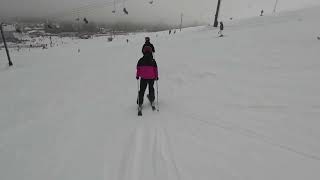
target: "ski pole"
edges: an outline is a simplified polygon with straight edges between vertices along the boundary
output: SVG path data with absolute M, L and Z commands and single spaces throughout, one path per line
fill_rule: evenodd
M 157 91 L 157 110 L 159 113 L 159 98 L 158 95 L 159 97 L 158 86 L 158 80 L 156 81 Z
M 140 92 L 139 85 L 139 79 L 137 79 L 137 87 L 138 93 L 137 97 L 138 107 L 139 109 L 139 90 Z

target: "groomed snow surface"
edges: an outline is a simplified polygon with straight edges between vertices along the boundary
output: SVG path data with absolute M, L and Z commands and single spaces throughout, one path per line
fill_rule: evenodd
M 8 69 L 4 49 L 0 53 L 0 180 L 214 180 L 320 180 L 320 42 L 316 37 L 320 35 L 320 7 L 270 16 L 258 17 L 235 22 L 225 22 L 225 37 L 217 39 L 217 30 L 210 27 L 199 27 L 184 29 L 172 36 L 166 32 L 134 34 L 126 36 L 119 36 L 112 42 L 108 42 L 106 37 L 83 40 L 64 39 L 65 43 L 47 50 L 35 49 L 11 50 L 14 66 Z M 135 66 L 140 57 L 144 36 L 149 36 L 156 49 L 155 57 L 159 66 L 160 77 L 159 84 L 159 112 L 153 112 L 145 100 L 142 118 L 137 116 L 137 82 L 135 78 Z

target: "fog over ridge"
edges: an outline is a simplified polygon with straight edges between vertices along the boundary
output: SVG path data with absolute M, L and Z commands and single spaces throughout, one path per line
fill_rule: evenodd
M 78 17 L 86 17 L 92 21 L 101 22 L 125 22 L 127 21 L 141 23 L 156 23 L 176 24 L 180 23 L 180 16 L 183 14 L 184 23 L 192 23 L 196 22 L 203 23 L 212 23 L 217 3 L 217 0 L 153 0 L 153 4 L 149 3 L 151 0 L 115 0 L 116 8 L 114 9 L 114 0 L 53 0 L 1 0 L 0 5 L 0 20 L 9 17 L 36 17 L 47 18 L 55 20 L 73 20 Z M 257 16 L 262 8 L 267 13 L 271 13 L 274 7 L 276 0 L 221 0 L 221 9 L 220 18 L 223 20 L 231 17 L 235 18 Z M 320 0 L 279 0 L 277 8 L 278 11 L 296 9 L 320 4 Z M 125 15 L 122 8 L 127 8 L 129 14 Z M 112 13 L 112 10 L 116 10 L 116 13 Z

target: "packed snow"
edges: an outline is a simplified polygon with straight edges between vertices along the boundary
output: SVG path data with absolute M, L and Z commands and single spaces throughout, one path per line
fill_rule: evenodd
M 217 34 L 218 30 L 208 26 L 188 28 L 171 35 L 166 32 L 132 34 L 125 36 L 117 36 L 112 42 L 108 42 L 106 37 L 98 37 L 86 40 L 64 38 L 65 43 L 48 49 L 32 49 L 10 50 L 14 67 L 8 67 L 4 49 L 0 53 L 0 180 L 7 180 L 165 180 L 316 180 L 320 178 L 320 63 L 319 58 L 320 41 L 316 39 L 320 34 L 320 7 L 236 21 L 225 22 L 225 37 L 219 38 Z M 159 67 L 158 95 L 159 103 L 159 112 L 153 112 L 145 99 L 142 118 L 137 116 L 137 82 L 135 78 L 135 69 L 138 59 L 142 56 L 141 49 L 145 36 L 150 36 L 156 50 L 155 57 Z

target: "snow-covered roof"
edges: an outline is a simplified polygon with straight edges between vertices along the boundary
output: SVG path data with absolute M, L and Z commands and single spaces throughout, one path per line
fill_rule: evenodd
M 45 31 L 43 30 L 32 30 L 27 32 L 28 34 L 37 33 L 45 33 Z
M 16 29 L 14 25 L 3 25 L 3 30 L 6 31 L 15 31 Z

